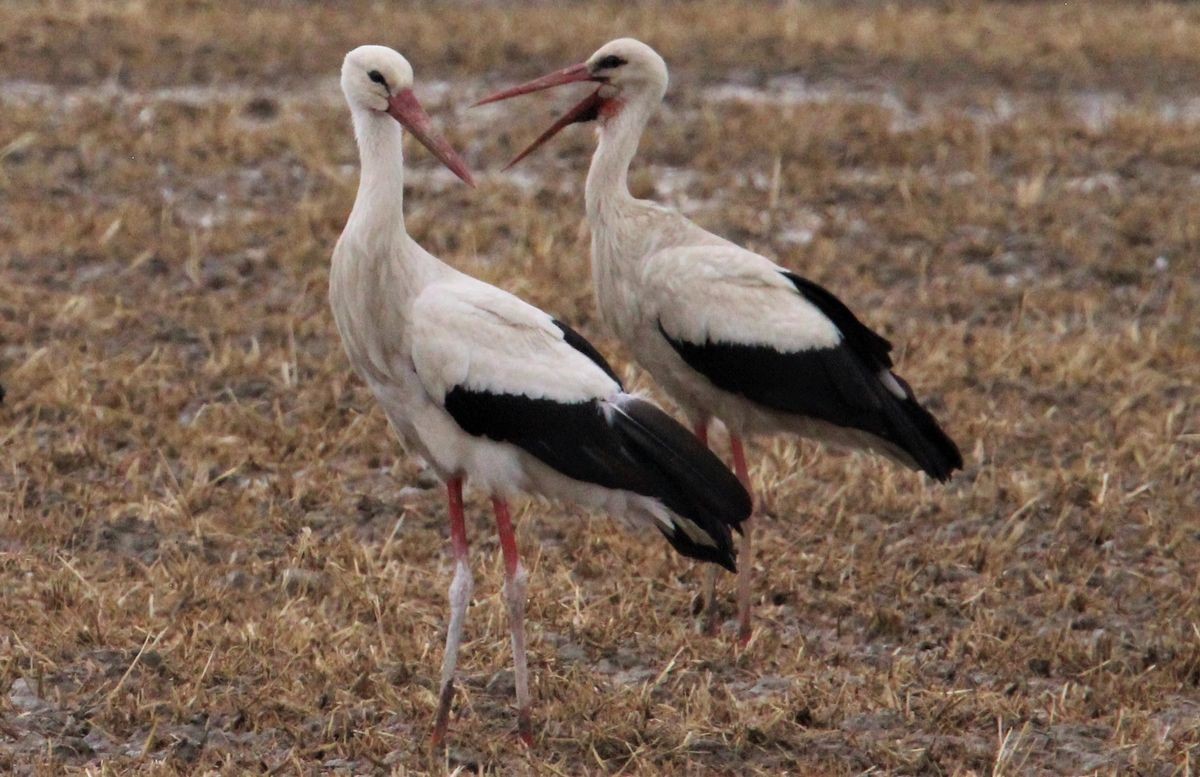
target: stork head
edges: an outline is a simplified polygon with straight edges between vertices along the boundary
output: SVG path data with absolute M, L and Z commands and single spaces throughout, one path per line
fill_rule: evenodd
M 413 92 L 413 70 L 407 59 L 391 48 L 375 45 L 364 45 L 350 51 L 344 58 L 341 74 L 341 86 L 347 102 L 353 112 L 363 112 L 369 115 L 390 116 L 409 132 L 437 158 L 467 184 L 474 186 L 474 181 L 465 163 L 444 138 L 434 130 L 432 122 Z
M 649 46 L 633 38 L 620 38 L 604 44 L 585 61 L 520 85 L 492 94 L 475 104 L 479 105 L 499 101 L 569 83 L 588 81 L 601 84 L 590 95 L 565 114 L 508 165 L 514 165 L 566 126 L 578 122 L 599 121 L 602 125 L 620 113 L 628 102 L 635 100 L 661 100 L 668 85 L 668 68 L 661 56 Z
M 611 98 L 632 97 L 628 93 L 650 93 L 657 99 L 661 99 L 666 90 L 668 82 L 668 71 L 665 61 L 653 48 L 633 38 L 620 38 L 607 43 L 599 49 L 584 63 L 593 79 L 606 84 L 615 91 Z

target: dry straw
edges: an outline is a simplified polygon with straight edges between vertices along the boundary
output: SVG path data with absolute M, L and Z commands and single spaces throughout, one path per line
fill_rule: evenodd
M 67 2 L 4 4 L 0 16 L 0 378 L 9 393 L 0 411 L 0 769 L 19 774 L 362 773 L 662 773 L 1189 774 L 1200 735 L 1198 332 L 1200 9 L 1179 5 L 813 4 L 455 5 Z M 544 123 L 559 100 L 465 111 L 487 89 L 576 61 L 616 33 L 650 40 L 674 67 L 667 107 L 646 136 L 634 185 L 834 289 L 898 345 L 901 368 L 965 447 L 967 470 L 946 489 L 885 463 L 784 440 L 762 441 L 757 476 L 768 503 L 756 637 L 744 654 L 696 634 L 693 611 L 700 573 L 663 549 L 569 508 L 530 503 L 517 522 L 534 581 L 529 609 L 538 749 L 525 754 L 508 734 L 511 675 L 497 551 L 488 519 L 470 525 L 478 579 L 449 754 L 426 752 L 449 575 L 441 495 L 397 447 L 368 391 L 348 373 L 326 306 L 327 261 L 355 190 L 354 147 L 334 76 L 343 51 L 367 40 L 400 47 L 417 66 L 421 98 L 483 176 L 478 192 L 451 183 L 414 147 L 407 224 L 432 252 L 575 322 L 645 388 L 592 316 L 580 190 L 590 141 L 580 129 L 511 175 L 490 174 Z

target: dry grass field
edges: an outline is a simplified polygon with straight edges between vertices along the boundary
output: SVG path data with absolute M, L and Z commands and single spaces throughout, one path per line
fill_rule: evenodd
M 1194 774 L 1200 752 L 1200 6 L 1140 3 L 825 3 L 551 4 L 13 1 L 0 5 L 0 382 L 8 391 L 0 410 L 0 772 L 18 774 L 585 774 Z M 512 734 L 510 654 L 495 530 L 480 493 L 468 498 L 476 582 L 448 751 L 428 751 L 450 576 L 443 491 L 399 448 L 367 389 L 349 373 L 326 303 L 328 259 L 356 191 L 357 156 L 336 78 L 343 52 L 365 41 L 394 45 L 415 63 L 420 97 L 481 178 L 469 191 L 414 144 L 409 157 L 408 229 L 433 252 L 576 323 L 646 392 L 657 391 L 598 325 L 592 306 L 581 193 L 592 133 L 576 127 L 509 174 L 499 168 L 572 97 L 562 91 L 469 111 L 485 92 L 579 60 L 621 33 L 656 45 L 673 69 L 667 105 L 650 127 L 632 178 L 636 189 L 832 288 L 898 346 L 900 369 L 963 446 L 967 468 L 945 488 L 887 463 L 785 439 L 757 440 L 751 454 L 767 513 L 759 543 L 755 633 L 747 650 L 699 635 L 693 609 L 703 571 L 650 541 L 566 505 L 520 503 L 517 533 L 532 572 L 529 617 L 537 748 L 525 752 Z

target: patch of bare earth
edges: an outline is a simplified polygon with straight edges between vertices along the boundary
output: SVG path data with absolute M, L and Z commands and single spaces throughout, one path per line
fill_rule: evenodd
M 0 6 L 0 382 L 8 391 L 0 416 L 0 768 L 14 774 L 354 773 L 655 773 L 1188 774 L 1200 739 L 1200 401 L 1200 8 L 1161 4 L 641 4 L 630 6 L 80 2 Z M 702 573 L 664 546 L 566 506 L 528 503 L 517 525 L 533 578 L 528 612 L 538 745 L 525 753 L 512 735 L 510 652 L 495 534 L 478 494 L 469 502 L 476 580 L 448 753 L 427 751 L 450 579 L 442 490 L 399 450 L 366 388 L 350 376 L 325 304 L 328 258 L 357 186 L 356 153 L 335 78 L 343 51 L 362 42 L 388 42 L 411 56 L 429 110 L 482 176 L 469 192 L 414 146 L 409 161 L 408 227 L 434 254 L 576 322 L 642 388 L 655 391 L 600 328 L 591 306 L 581 189 L 592 137 L 576 128 L 508 175 L 497 170 L 571 98 L 562 93 L 472 111 L 464 107 L 490 89 L 578 60 L 616 34 L 635 34 L 661 49 L 673 69 L 668 103 L 643 142 L 633 185 L 831 288 L 898 345 L 900 368 L 965 449 L 967 469 L 946 488 L 882 462 L 778 438 L 754 445 L 755 474 L 769 511 L 758 554 L 756 632 L 748 651 L 696 634 L 693 609 Z

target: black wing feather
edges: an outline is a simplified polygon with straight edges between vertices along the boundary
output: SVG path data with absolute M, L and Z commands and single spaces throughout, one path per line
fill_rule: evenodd
M 890 354 L 894 347 L 889 341 L 862 323 L 846 305 L 831 292 L 818 284 L 788 271 L 782 271 L 782 275 L 791 281 L 801 295 L 832 320 L 852 349 L 862 357 L 878 363 L 879 367 L 888 368 L 894 366 Z
M 567 324 L 557 319 L 552 319 L 553 323 L 563 332 L 564 342 L 587 357 L 598 366 L 624 390 L 622 382 L 605 358 L 588 340 Z
M 799 293 L 833 321 L 844 339 L 835 347 L 783 352 L 767 346 L 707 341 L 701 344 L 672 337 L 659 323 L 659 330 L 682 359 L 720 388 L 777 411 L 812 418 L 837 426 L 869 433 L 907 455 L 921 469 L 938 480 L 947 480 L 953 471 L 963 466 L 958 448 L 900 378 L 896 380 L 907 396 L 898 398 L 883 381 L 881 373 L 891 367 L 890 343 L 863 324 L 839 299 L 819 285 L 785 272 Z
M 567 477 L 608 488 L 625 490 L 660 500 L 673 514 L 689 522 L 711 541 L 710 545 L 689 536 L 682 524 L 658 528 L 678 552 L 692 558 L 717 563 L 728 569 L 735 570 L 731 530 L 750 516 L 750 497 L 719 460 L 680 425 L 648 402 L 623 394 L 611 403 L 596 399 L 572 403 L 512 394 L 496 394 L 457 386 L 445 396 L 444 407 L 467 433 L 516 445 Z
M 740 531 L 740 524 L 750 516 L 753 507 L 751 497 L 734 474 L 690 431 L 653 403 L 623 393 L 612 402 L 615 414 L 614 423 L 629 441 L 676 485 L 679 493 L 667 506 L 683 515 L 705 514 L 719 517 L 722 523 Z

